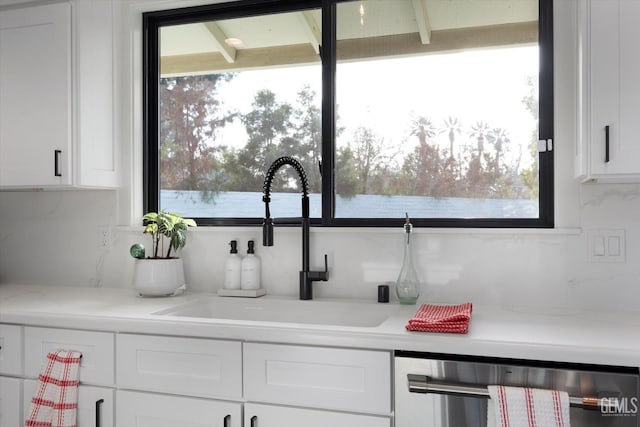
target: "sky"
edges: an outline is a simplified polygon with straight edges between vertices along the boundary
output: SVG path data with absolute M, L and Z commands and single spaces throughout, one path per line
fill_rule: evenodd
M 499 127 L 508 129 L 512 142 L 521 142 L 525 152 L 536 124 L 532 116 L 525 108 L 522 99 L 528 92 L 526 77 L 536 75 L 538 68 L 538 46 L 527 46 L 399 58 L 345 63 L 339 63 L 337 69 L 337 101 L 341 125 L 347 128 L 343 140 L 347 140 L 353 130 L 360 125 L 373 129 L 389 146 L 398 147 L 405 141 L 405 152 L 415 144 L 415 139 L 407 141 L 410 122 L 418 116 L 428 116 L 438 126 L 449 116 L 457 117 L 464 128 L 468 128 L 480 120 L 487 122 L 492 128 Z M 294 103 L 298 92 L 307 83 L 318 92 L 318 104 L 321 90 L 320 65 L 246 71 L 239 73 L 236 78 L 220 87 L 220 94 L 226 107 L 246 113 L 251 110 L 254 93 L 266 87 L 276 93 L 278 101 Z M 220 134 L 219 143 L 237 147 L 247 140 L 242 125 L 237 123 Z M 446 134 L 439 137 L 444 145 L 447 141 Z

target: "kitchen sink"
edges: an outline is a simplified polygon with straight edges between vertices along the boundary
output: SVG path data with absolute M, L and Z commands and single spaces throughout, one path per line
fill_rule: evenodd
M 156 315 L 208 319 L 260 322 L 272 322 L 294 324 L 321 325 L 361 327 L 375 327 L 381 324 L 397 310 L 399 306 L 373 303 L 313 300 L 306 301 L 268 297 L 264 297 L 260 299 L 236 299 L 211 296 L 207 298 L 167 309 L 152 314 Z

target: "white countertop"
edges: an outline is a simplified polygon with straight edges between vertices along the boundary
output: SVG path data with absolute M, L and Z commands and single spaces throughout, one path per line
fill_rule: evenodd
M 628 313 L 599 313 L 583 311 L 535 310 L 531 308 L 513 309 L 503 307 L 474 305 L 469 333 L 464 335 L 405 331 L 404 326 L 417 310 L 417 306 L 386 305 L 382 309 L 392 311 L 390 317 L 377 327 L 342 326 L 165 316 L 153 313 L 204 298 L 219 298 L 209 294 L 188 292 L 181 296 L 165 298 L 143 298 L 136 296 L 132 289 L 94 288 L 18 285 L 0 285 L 0 323 L 104 331 L 229 339 L 258 342 L 267 342 L 390 350 L 401 350 L 497 357 L 640 367 L 640 314 Z M 266 296 L 265 301 L 289 300 L 291 304 L 322 304 L 323 300 L 299 301 L 291 298 Z M 376 302 L 362 302 L 374 310 Z

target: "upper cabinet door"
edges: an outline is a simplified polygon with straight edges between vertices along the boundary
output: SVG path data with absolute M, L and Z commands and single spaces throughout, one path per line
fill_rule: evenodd
M 63 186 L 72 184 L 71 127 L 72 108 L 71 95 L 71 7 L 68 3 L 55 4 L 10 10 L 0 12 L 0 186 Z
M 640 40 L 640 1 L 616 0 L 591 0 L 586 2 L 579 2 L 581 27 L 579 31 L 581 62 L 582 102 L 579 106 L 581 113 L 580 143 L 583 144 L 578 175 L 584 179 L 592 179 L 615 182 L 640 181 L 640 77 L 640 56 L 637 51 Z

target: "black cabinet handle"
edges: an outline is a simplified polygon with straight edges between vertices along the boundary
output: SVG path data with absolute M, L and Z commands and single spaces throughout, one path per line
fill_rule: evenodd
M 62 175 L 60 171 L 60 163 L 59 165 L 60 160 L 60 156 L 62 152 L 61 150 L 54 150 L 54 176 L 59 177 L 63 176 Z
M 605 127 L 605 163 L 608 163 L 610 160 L 610 126 L 608 125 L 606 126 Z
M 250 427 L 257 427 L 258 425 L 257 420 L 257 416 L 252 416 L 250 420 Z
M 224 418 L 223 423 L 223 427 L 230 427 L 231 425 L 231 415 L 226 415 Z
M 95 427 L 100 427 L 101 425 L 101 409 L 103 402 L 104 404 L 104 399 L 100 399 L 95 402 L 95 415 L 96 413 Z

